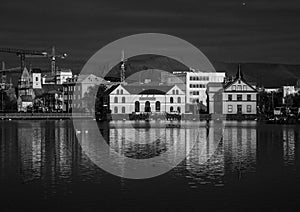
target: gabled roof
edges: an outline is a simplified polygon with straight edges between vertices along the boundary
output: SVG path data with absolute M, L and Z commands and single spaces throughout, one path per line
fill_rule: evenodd
M 120 84 L 112 84 L 114 85 L 109 85 L 105 91 L 105 94 L 109 94 L 116 89 L 119 85 Z
M 236 77 L 233 81 L 228 83 L 224 86 L 224 90 L 225 90 L 230 87 L 230 86 L 234 84 L 239 80 L 246 84 L 247 85 L 252 89 L 255 91 L 257 91 L 256 88 L 255 88 L 249 83 L 244 79 L 243 74 L 241 70 L 241 66 L 239 63 L 238 68 L 238 70 L 236 76 Z
M 95 76 L 97 75 L 92 74 L 86 75 L 88 74 L 80 74 L 77 79 L 76 83 L 84 83 L 90 81 L 106 82 L 107 81 L 103 79 L 103 78 Z
M 30 75 L 27 68 L 25 67 L 24 67 L 21 77 L 21 79 L 25 79 L 30 78 Z

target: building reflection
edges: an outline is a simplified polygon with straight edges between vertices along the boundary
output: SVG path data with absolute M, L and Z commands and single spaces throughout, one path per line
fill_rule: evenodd
M 182 175 L 201 183 L 212 182 L 221 184 L 230 180 L 240 180 L 252 173 L 265 174 L 269 175 L 280 172 L 287 167 L 293 167 L 300 168 L 299 127 L 295 126 L 266 125 L 249 122 L 226 122 L 224 131 L 220 131 L 215 123 L 210 123 L 209 127 L 202 125 L 195 127 L 188 126 L 177 128 L 164 128 L 158 127 L 136 128 L 131 125 L 112 127 L 107 123 L 100 123 L 99 128 L 102 135 L 110 146 L 109 153 L 117 152 L 131 158 L 149 158 L 157 156 L 166 152 L 168 160 L 173 161 L 180 155 L 185 154 L 187 158 L 171 172 Z M 72 123 L 68 121 L 38 121 L 34 122 L 24 121 L 9 122 L 3 121 L 0 125 L 0 173 L 1 181 L 13 181 L 19 179 L 26 181 L 41 180 L 45 185 L 50 186 L 60 183 L 81 179 L 82 168 L 92 175 L 94 174 L 91 163 L 82 152 L 82 149 L 76 138 Z M 79 136 L 82 140 L 95 139 L 92 131 L 88 132 L 83 128 Z M 83 145 L 91 145 L 89 142 Z

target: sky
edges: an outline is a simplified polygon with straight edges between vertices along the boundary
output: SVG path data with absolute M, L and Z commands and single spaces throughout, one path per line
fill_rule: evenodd
M 125 36 L 140 33 L 163 33 L 179 37 L 191 43 L 200 49 L 211 61 L 228 62 L 273 63 L 300 64 L 300 0 L 246 0 L 242 1 L 236 0 L 153 0 L 149 1 L 141 0 L 52 0 L 1 0 L 0 11 L 0 47 L 35 49 L 43 50 L 55 45 L 57 50 L 62 53 L 66 52 L 70 56 L 64 61 L 58 61 L 58 65 L 65 68 L 69 67 L 75 70 L 80 70 L 88 59 L 98 50 L 109 43 Z M 15 67 L 19 65 L 19 59 L 14 55 L 0 53 L 0 61 L 6 61 L 7 67 Z M 28 59 L 26 63 L 31 63 L 35 66 L 50 66 L 49 61 L 45 59 Z

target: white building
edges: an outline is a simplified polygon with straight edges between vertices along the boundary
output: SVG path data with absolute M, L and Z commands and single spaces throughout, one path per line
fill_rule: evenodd
M 41 89 L 42 87 L 42 80 L 41 71 L 39 70 L 32 70 L 32 83 L 33 89 Z
M 71 69 L 59 69 L 61 70 L 57 70 L 55 75 L 51 73 L 46 74 L 42 76 L 42 84 L 62 84 L 68 81 L 67 80 L 67 79 L 71 79 L 73 77 L 73 73 L 72 73 Z
M 224 83 L 226 72 L 208 72 L 190 71 L 186 71 L 182 72 L 178 71 L 172 74 L 168 74 L 164 73 L 161 77 L 162 77 L 162 82 L 166 84 L 171 85 L 177 84 L 185 92 L 186 96 L 187 111 L 193 112 L 197 108 L 193 107 L 199 105 L 207 106 L 207 96 L 206 92 L 208 83 Z M 181 87 L 184 86 L 184 88 Z
M 213 83 L 208 85 L 209 109 L 209 114 L 221 114 L 228 115 L 232 114 L 237 115 L 235 114 L 252 115 L 257 114 L 257 91 L 255 87 L 247 82 L 243 77 L 241 70 L 239 65 L 239 68 L 236 77 L 233 81 L 228 83 L 224 86 L 218 83 Z
M 187 104 L 200 103 L 201 103 L 206 106 L 207 106 L 207 96 L 206 92 L 208 83 L 223 83 L 225 78 L 225 72 L 187 72 L 186 81 L 186 94 Z
M 109 96 L 110 100 L 110 104 L 109 102 L 111 112 L 113 115 L 120 114 L 145 113 L 153 113 L 162 114 L 166 112 L 169 113 L 178 113 L 180 114 L 185 112 L 185 94 L 177 85 L 171 86 L 164 86 L 142 85 L 123 85 L 121 84 L 112 91 Z
M 60 69 L 62 70 L 58 70 L 56 73 L 56 80 L 57 84 L 62 84 L 68 80 L 66 79 L 72 78 L 73 76 L 71 69 Z

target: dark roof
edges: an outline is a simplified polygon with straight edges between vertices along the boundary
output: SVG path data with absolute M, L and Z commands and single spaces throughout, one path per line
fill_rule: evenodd
M 112 85 L 106 88 L 108 89 L 105 90 L 105 94 L 109 94 L 119 86 L 119 84 L 115 84 L 113 85 Z
M 123 85 L 124 89 L 125 89 L 131 94 L 165 94 L 174 86 L 158 86 L 140 85 Z
M 51 90 L 51 92 L 56 91 L 62 91 L 63 89 L 63 85 L 59 84 L 44 84 L 42 87 L 42 91 L 43 89 L 44 93 L 49 93 Z
M 33 100 L 32 96 L 30 95 L 22 95 L 24 96 L 20 96 L 20 97 L 23 103 L 24 102 L 32 102 Z
M 38 68 L 34 68 L 30 71 L 33 73 L 41 73 L 42 71 L 42 70 Z

